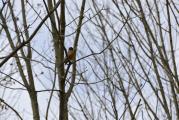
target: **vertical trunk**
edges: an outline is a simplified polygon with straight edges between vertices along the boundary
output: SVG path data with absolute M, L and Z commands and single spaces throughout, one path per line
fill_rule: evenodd
M 60 56 L 59 54 L 60 62 L 59 60 L 61 67 L 60 65 L 59 72 L 60 76 L 59 81 L 59 86 L 61 90 L 60 95 L 60 111 L 59 116 L 60 120 L 68 120 L 67 102 L 66 98 L 65 87 L 65 79 L 64 64 L 62 64 L 64 60 L 64 54 L 63 50 L 64 52 L 64 48 L 65 32 L 66 21 L 65 18 L 65 0 L 61 0 L 61 4 L 60 19 L 61 23 L 60 21 L 60 41 L 59 48 L 61 52 Z
M 23 51 L 22 53 L 23 57 L 27 58 L 28 59 L 24 59 L 24 60 L 26 64 L 28 76 L 29 82 L 29 90 L 28 90 L 31 101 L 31 105 L 33 114 L 33 120 L 40 120 L 39 109 L 37 95 L 38 94 L 34 91 L 36 90 L 35 87 L 34 79 L 32 69 L 31 62 L 32 56 L 31 45 L 29 42 L 27 45 L 27 55 L 26 57 Z M 26 11 L 25 7 L 24 0 L 21 0 L 22 14 L 24 29 L 27 29 L 27 22 L 26 17 L 27 19 L 26 15 Z M 25 30 L 25 35 L 27 41 L 29 38 L 29 31 L 27 30 Z
M 59 85 L 60 93 L 59 97 L 60 101 L 59 110 L 59 119 L 62 120 L 68 120 L 67 102 L 66 100 L 65 87 L 65 81 L 64 74 L 65 76 L 64 67 L 64 63 L 63 65 L 64 57 L 64 42 L 65 36 L 64 38 L 65 32 L 65 0 L 61 0 L 61 4 L 60 19 L 61 22 L 60 23 L 59 29 L 55 26 L 57 25 L 55 19 L 59 17 L 54 15 L 56 14 L 51 14 L 50 18 L 52 29 L 53 43 L 54 41 L 55 54 L 56 60 L 57 70 Z M 53 4 L 52 0 L 48 0 L 48 9 L 51 10 L 53 9 Z
M 64 46 L 65 24 L 65 11 L 64 13 L 65 7 L 65 0 L 62 0 L 61 3 L 61 10 L 60 17 L 61 25 L 60 23 L 59 30 L 56 26 L 56 21 L 55 19 L 59 16 L 55 16 L 55 14 L 54 13 L 50 15 L 50 18 L 52 30 L 53 41 L 55 50 L 55 54 L 56 62 L 55 60 L 57 67 L 57 72 L 59 84 L 59 89 L 61 90 L 59 94 L 60 99 L 59 112 L 59 119 L 61 120 L 65 120 L 63 119 L 68 117 L 63 117 L 67 114 L 67 111 L 65 111 L 65 93 L 65 88 L 64 67 L 63 60 L 64 62 Z M 48 9 L 49 11 L 53 9 L 53 4 L 52 0 L 48 0 Z M 65 112 L 66 114 L 64 114 Z
M 40 120 L 39 109 L 37 99 L 37 93 L 34 91 L 30 92 L 29 93 L 29 97 L 30 95 L 32 109 L 33 115 L 33 120 Z
M 60 119 L 58 120 L 68 120 L 68 105 L 67 107 L 68 104 L 68 100 L 67 102 L 65 93 L 61 93 L 60 100 Z

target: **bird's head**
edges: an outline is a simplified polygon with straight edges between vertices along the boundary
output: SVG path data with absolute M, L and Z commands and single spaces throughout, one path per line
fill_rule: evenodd
M 69 47 L 69 50 L 73 50 L 73 47 Z

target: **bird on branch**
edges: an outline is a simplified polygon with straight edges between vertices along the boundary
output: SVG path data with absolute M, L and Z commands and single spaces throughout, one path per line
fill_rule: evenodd
M 69 62 L 72 62 L 74 59 L 74 52 L 73 47 L 69 47 L 67 54 L 67 55 L 64 61 L 65 65 Z

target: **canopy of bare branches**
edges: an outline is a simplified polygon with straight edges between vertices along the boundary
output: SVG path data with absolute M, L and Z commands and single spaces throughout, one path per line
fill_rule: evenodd
M 179 120 L 179 72 L 178 68 L 179 62 L 179 0 L 0 0 L 0 119 L 3 120 L 166 120 Z

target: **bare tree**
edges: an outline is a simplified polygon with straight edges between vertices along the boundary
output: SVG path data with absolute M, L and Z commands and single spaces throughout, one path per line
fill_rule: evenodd
M 79 1 L 73 0 L 44 0 L 40 2 L 35 2 L 22 0 L 19 6 L 17 1 L 1 0 L 2 5 L 0 11 L 0 43 L 2 46 L 0 48 L 0 68 L 0 90 L 2 90 L 0 101 L 1 111 L 4 118 L 13 118 L 13 114 L 20 119 L 24 119 L 28 116 L 27 111 L 31 111 L 34 120 L 47 119 L 58 119 L 62 120 L 75 119 L 99 120 L 104 119 L 109 120 L 113 119 L 117 120 L 126 119 L 138 120 L 147 119 L 167 119 L 172 120 L 179 119 L 179 102 L 178 55 L 178 46 L 177 42 L 179 21 L 178 23 L 179 2 L 176 0 L 171 1 L 167 0 L 156 0 L 152 1 L 148 0 L 137 0 L 133 1 L 125 0 L 92 0 L 88 1 L 84 0 Z M 73 47 L 74 59 L 65 64 L 68 57 L 68 47 Z M 17 102 L 12 98 L 13 94 L 22 94 L 27 96 L 25 99 L 16 98 Z M 19 104 L 25 102 L 29 100 L 29 106 L 24 108 Z M 26 112 L 21 111 L 26 108 Z

